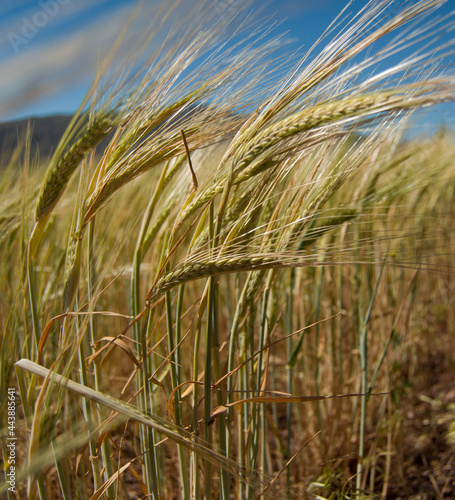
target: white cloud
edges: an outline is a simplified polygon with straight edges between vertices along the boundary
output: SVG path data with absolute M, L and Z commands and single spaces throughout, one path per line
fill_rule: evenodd
M 126 0 L 114 9 L 110 0 L 64 0 L 40 0 L 40 1 L 62 2 L 62 11 L 41 31 L 49 30 L 46 34 L 41 32 L 21 46 L 17 54 L 13 51 L 5 35 L 5 25 L 0 31 L 0 115 L 3 120 L 26 113 L 31 104 L 48 101 L 54 96 L 63 96 L 71 90 L 82 88 L 81 81 L 87 86 L 87 80 L 95 74 L 100 54 L 106 54 L 130 17 L 136 5 L 136 0 Z M 213 15 L 216 20 L 217 14 L 215 10 L 208 12 L 203 8 L 204 0 L 183 0 L 166 22 L 166 28 L 154 40 L 150 50 L 160 48 L 167 29 L 173 23 L 183 22 L 184 29 L 197 30 L 201 19 L 188 15 L 195 6 L 201 7 L 201 16 Z M 168 10 L 173 2 L 162 0 L 146 0 L 143 9 L 135 20 L 129 32 L 128 43 L 121 48 L 124 56 L 130 47 L 157 21 L 157 13 L 161 5 Z M 8 29 L 20 33 L 22 17 L 26 16 L 22 10 Z M 38 0 L 28 2 L 29 19 L 37 10 Z M 105 14 L 94 19 L 92 10 L 95 6 Z M 88 20 L 76 26 L 74 19 L 80 19 L 83 14 Z M 62 26 L 68 26 L 67 30 L 62 34 Z
M 131 4 L 109 11 L 103 16 L 76 29 L 70 30 L 62 36 L 44 40 L 31 38 L 24 43 L 19 44 L 20 49 L 16 55 L 11 47 L 12 56 L 3 58 L 0 62 L 0 114 L 6 116 L 18 111 L 29 103 L 52 94 L 59 93 L 77 84 L 83 79 L 95 74 L 99 56 L 107 53 L 133 11 Z M 103 4 L 107 0 L 97 0 L 93 2 L 83 0 L 76 9 L 79 13 L 92 7 L 96 4 Z M 148 19 L 144 16 L 139 20 L 144 23 Z M 64 18 L 75 14 L 66 12 Z M 6 37 L 2 35 L 3 45 Z M 54 22 L 62 22 L 61 18 Z

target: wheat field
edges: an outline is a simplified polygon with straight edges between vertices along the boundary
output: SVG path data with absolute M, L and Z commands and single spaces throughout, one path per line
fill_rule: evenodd
M 149 54 L 145 40 L 132 50 L 128 63 L 120 64 L 112 52 L 50 159 L 31 154 L 30 132 L 8 157 L 2 154 L 0 234 L 1 401 L 15 400 L 15 449 L 9 446 L 11 405 L 2 404 L 2 498 L 62 499 L 234 499 L 449 498 L 455 494 L 455 476 L 452 471 L 455 438 L 454 289 L 455 146 L 450 129 L 410 139 L 405 133 L 417 111 L 454 100 L 453 43 L 440 44 L 441 34 L 450 31 L 455 16 L 438 16 L 439 0 L 402 1 L 391 13 L 389 1 L 377 0 L 350 14 L 345 12 L 304 57 L 275 57 L 280 38 L 269 34 L 269 26 L 227 6 L 221 16 L 204 1 L 197 6 L 206 16 L 186 25 L 175 26 L 160 51 Z M 231 34 L 241 15 L 246 25 Z

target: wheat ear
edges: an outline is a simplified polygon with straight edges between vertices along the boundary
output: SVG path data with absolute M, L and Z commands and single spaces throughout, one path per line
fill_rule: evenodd
M 109 117 L 104 116 L 93 122 L 87 129 L 83 136 L 73 144 L 69 150 L 64 155 L 52 162 L 45 179 L 42 184 L 37 203 L 35 213 L 35 220 L 37 221 L 52 211 L 62 194 L 71 176 L 81 161 L 111 130 L 113 126 L 113 120 Z

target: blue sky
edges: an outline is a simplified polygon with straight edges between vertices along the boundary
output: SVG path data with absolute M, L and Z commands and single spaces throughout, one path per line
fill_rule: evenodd
M 137 4 L 136 0 L 8 0 L 0 2 L 0 121 L 36 116 L 74 112 L 83 98 L 91 82 L 99 61 L 107 52 Z M 252 0 L 252 11 L 261 10 L 260 16 L 271 16 L 280 23 L 274 33 L 286 32 L 287 46 L 280 49 L 284 54 L 298 49 L 302 53 L 309 48 L 345 5 L 344 0 L 271 0 L 264 6 L 264 1 Z M 155 17 L 161 0 L 145 0 L 144 11 L 136 20 L 132 27 L 131 41 L 148 26 L 150 18 Z M 455 126 L 455 109 L 452 104 L 439 107 L 421 119 L 436 126 L 442 122 Z M 198 0 L 183 0 L 182 5 L 172 16 L 184 17 Z M 438 12 L 441 17 L 454 8 L 453 0 L 449 0 Z M 365 5 L 366 0 L 352 1 L 351 11 L 356 11 Z M 216 0 L 222 5 L 228 4 L 235 8 L 238 0 Z M 390 0 L 390 12 L 403 1 Z M 440 42 L 446 42 L 452 34 L 448 33 Z

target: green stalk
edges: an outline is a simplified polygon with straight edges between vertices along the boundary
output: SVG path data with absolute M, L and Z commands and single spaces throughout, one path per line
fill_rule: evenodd
M 244 388 L 245 394 L 255 394 L 257 387 L 257 383 L 255 383 L 255 371 L 254 367 L 255 363 L 253 356 L 255 352 L 254 340 L 256 311 L 256 306 L 252 298 L 251 300 L 249 313 L 247 317 L 247 321 L 246 344 L 248 348 L 248 355 L 251 359 L 250 366 L 250 373 L 245 373 Z M 247 460 L 247 466 L 250 471 L 253 471 L 256 465 L 257 447 L 254 437 L 257 425 L 257 405 L 254 403 L 248 403 L 248 410 L 244 415 L 244 431 L 248 438 L 247 443 L 248 447 L 245 451 L 245 460 Z M 245 499 L 253 499 L 254 489 L 249 482 L 245 488 Z
M 147 452 L 145 455 L 145 461 L 146 479 L 149 490 L 152 494 L 152 500 L 159 499 L 159 487 L 160 483 L 158 478 L 157 463 L 158 463 L 157 450 L 155 446 L 155 431 L 147 426 L 141 426 L 143 431 Z M 149 373 L 152 373 L 152 366 L 149 367 L 150 362 L 147 356 L 147 333 L 152 330 L 153 318 L 153 312 L 149 312 L 148 314 L 146 331 L 141 336 L 141 356 L 143 367 L 143 376 L 144 392 L 143 397 L 147 413 L 154 411 L 153 404 L 153 397 L 150 390 L 149 377 Z
M 175 363 L 170 366 L 174 368 L 174 373 L 171 367 L 171 374 L 175 373 L 175 379 L 173 382 L 173 388 L 179 386 L 182 380 L 181 372 L 182 368 L 182 361 L 180 344 L 181 340 L 181 321 L 183 306 L 184 284 L 179 286 L 177 304 L 175 329 L 174 356 Z M 190 487 L 186 451 L 180 445 L 178 449 L 180 469 L 180 477 L 182 489 L 182 500 L 190 499 Z M 176 422 L 179 427 L 183 427 L 181 404 L 181 391 L 179 388 L 174 395 L 174 403 Z M 166 294 L 166 309 L 168 302 L 168 294 Z
M 101 481 L 99 464 L 96 447 L 96 443 L 94 439 L 89 439 L 89 454 L 92 470 L 94 491 L 97 491 L 101 486 Z M 80 378 L 80 383 L 84 386 L 89 387 L 88 379 L 85 360 L 84 343 L 80 340 L 78 354 Z M 87 430 L 90 436 L 92 435 L 96 428 L 93 417 L 90 403 L 86 398 L 82 398 L 82 407 L 84 418 L 87 423 Z M 76 335 L 79 336 L 79 321 L 76 315 L 75 324 Z
M 201 314 L 199 314 L 195 335 L 193 354 L 193 380 L 197 381 L 198 379 L 199 368 L 198 359 L 200 345 L 201 331 Z M 193 488 L 192 500 L 198 500 L 200 497 L 200 492 L 198 472 L 198 466 L 199 458 L 194 452 L 192 455 L 192 464 L 193 470 L 192 472 Z M 198 384 L 196 383 L 193 387 L 193 433 L 195 437 L 195 441 L 197 442 L 199 434 L 198 423 Z
M 238 409 L 238 419 L 237 423 L 238 435 L 238 460 L 239 466 L 243 466 L 244 458 L 247 456 L 246 451 L 246 444 L 245 439 L 248 429 L 248 420 L 249 422 L 248 413 L 249 405 L 241 405 Z M 245 394 L 248 389 L 248 365 L 243 365 L 238 374 L 238 387 L 240 391 L 244 391 L 239 394 Z M 239 340 L 239 363 L 242 364 L 246 361 L 247 356 L 246 343 L 246 336 L 242 333 Z M 238 485 L 238 498 L 243 500 L 245 486 L 244 481 L 239 480 Z M 228 436 L 230 436 L 230 432 L 228 432 Z
M 367 328 L 371 315 L 372 310 L 377 293 L 380 281 L 384 268 L 387 256 L 387 253 L 383 260 L 370 301 L 368 309 L 359 334 L 359 348 L 360 352 L 361 380 L 361 408 L 360 433 L 359 438 L 359 459 L 357 467 L 356 488 L 358 497 L 360 494 L 360 490 L 362 485 L 365 454 L 365 441 L 366 419 L 366 412 L 368 397 L 368 353 Z
M 138 316 L 141 310 L 140 273 L 144 243 L 149 226 L 158 200 L 164 187 L 169 163 L 167 162 L 164 167 L 153 194 L 145 211 L 137 241 L 133 261 L 133 270 L 131 284 L 131 301 L 133 318 Z M 154 441 L 154 430 L 144 426 L 140 426 L 140 445 L 144 460 L 144 473 L 147 489 L 151 494 L 153 500 L 159 500 L 159 484 L 157 472 L 157 452 Z M 138 369 L 136 377 L 136 385 L 138 389 L 143 388 L 138 397 L 139 408 L 146 413 L 152 410 L 149 382 L 149 360 L 147 354 L 147 328 L 140 329 L 140 323 L 136 322 L 133 326 L 133 338 L 140 347 L 140 358 L 142 362 L 142 369 Z M 146 325 L 150 323 L 152 316 L 149 312 Z
M 88 261 L 87 270 L 88 279 L 87 286 L 87 291 L 88 301 L 92 300 L 95 279 L 94 256 L 94 232 L 95 218 L 89 223 L 87 239 L 87 257 Z M 108 481 L 113 474 L 113 470 L 110 453 L 109 439 L 104 438 L 101 447 L 101 455 L 104 472 L 104 480 Z M 95 315 L 89 315 L 89 333 L 91 345 L 94 345 L 98 340 L 96 320 Z M 98 391 L 103 390 L 102 377 L 99 365 L 96 361 L 94 364 L 93 362 L 95 390 Z M 108 499 L 115 498 L 115 488 L 112 484 L 106 491 L 106 496 Z M 105 419 L 104 411 L 101 410 L 100 417 L 100 423 Z
M 221 377 L 221 365 L 219 349 L 220 349 L 218 312 L 218 287 L 215 281 L 212 291 L 213 317 L 213 339 L 212 343 L 213 355 L 213 366 L 215 378 L 218 381 Z M 219 452 L 224 456 L 228 457 L 227 448 L 227 436 L 226 417 L 223 413 L 217 420 L 219 436 Z M 225 469 L 220 469 L 221 483 L 221 500 L 229 500 L 230 496 L 230 476 Z M 219 390 L 216 393 L 217 401 L 217 405 L 220 406 L 224 404 L 225 400 L 223 395 L 223 391 Z
M 293 338 L 290 336 L 293 331 L 294 298 L 295 276 L 296 270 L 292 267 L 290 275 L 290 280 L 288 300 L 288 313 L 285 326 L 286 328 L 286 335 L 288 335 L 287 344 L 287 354 L 288 362 L 286 367 L 287 373 L 287 390 L 288 394 L 293 394 L 293 368 L 290 364 L 293 352 Z M 292 403 L 286 403 L 286 452 L 285 459 L 289 460 L 291 453 L 292 412 Z M 291 474 L 290 467 L 287 467 L 286 476 L 286 494 L 289 499 L 290 497 L 291 483 Z
M 210 277 L 208 281 L 207 319 L 205 344 L 206 346 L 205 355 L 204 378 L 204 437 L 206 442 L 210 445 L 213 443 L 211 420 L 211 389 L 212 379 L 211 375 L 212 355 L 213 322 L 212 309 L 213 295 L 212 291 L 214 284 L 214 278 Z M 204 469 L 204 486 L 205 494 L 204 498 L 210 498 L 210 493 L 212 490 L 212 464 L 205 460 Z
M 66 480 L 62 462 L 56 455 L 54 445 L 55 444 L 51 443 L 52 451 L 54 455 L 55 462 L 57 473 L 58 478 L 62 494 L 63 500 L 72 500 L 72 496 L 70 494 Z
M 315 344 L 316 360 L 314 376 L 315 378 L 315 395 L 319 397 L 321 393 L 320 386 L 320 360 L 317 353 L 319 352 L 320 331 L 320 327 L 319 323 L 322 294 L 324 267 L 319 267 L 315 270 L 316 272 L 317 280 L 314 289 L 314 322 L 316 323 L 315 328 Z M 317 410 L 318 430 L 322 430 L 322 416 L 321 403 L 318 399 L 317 404 Z M 320 444 L 322 441 L 322 432 L 318 436 Z
M 215 296 L 214 292 L 215 282 L 215 278 L 212 276 L 208 278 L 208 289 L 206 321 L 206 328 L 204 380 L 204 437 L 206 442 L 210 445 L 213 443 L 213 439 L 211 421 L 211 403 L 212 377 L 211 373 L 212 365 L 212 350 L 214 321 L 214 315 L 213 311 L 215 306 L 214 302 Z M 212 464 L 205 460 L 204 469 L 204 480 L 205 498 L 210 498 L 212 489 Z M 214 224 L 213 226 L 214 216 L 214 208 L 212 202 L 209 208 L 209 240 L 212 244 L 213 249 Z
M 364 304 L 363 293 L 361 289 L 361 282 L 360 253 L 357 249 L 357 256 L 355 268 L 354 283 L 354 297 L 357 301 L 357 308 L 354 309 L 355 319 L 358 326 L 358 335 L 359 357 L 361 381 L 361 387 L 364 382 L 364 361 L 366 352 L 362 351 L 362 346 L 366 348 L 366 343 L 363 342 L 363 326 L 360 319 L 364 313 Z M 364 456 L 364 420 L 363 407 L 361 411 L 359 435 L 359 455 L 357 463 L 356 476 L 356 498 L 359 500 L 361 493 L 361 488 L 364 462 L 363 464 Z M 360 229 L 356 226 L 355 233 L 355 240 L 360 241 Z M 353 414 L 356 414 L 357 409 L 358 399 L 354 399 Z M 362 407 L 364 403 L 362 397 L 360 397 Z
M 27 253 L 27 273 L 28 277 L 27 282 L 28 296 L 29 300 L 32 323 L 33 334 L 31 338 L 31 344 L 28 348 L 29 354 L 32 360 L 34 356 L 38 356 L 38 350 L 40 330 L 38 315 L 38 305 L 36 288 L 35 273 L 33 265 L 30 246 L 31 246 L 34 233 L 33 231 L 30 240 L 29 247 Z M 37 362 L 41 362 L 38 357 Z
M 357 465 L 356 488 L 358 498 L 360 497 L 361 485 L 362 485 L 365 453 L 365 436 L 366 414 L 366 396 L 361 396 L 361 411 L 359 437 L 359 457 Z M 366 325 L 362 325 L 359 334 L 360 365 L 361 371 L 361 393 L 365 395 L 367 384 L 367 358 L 368 354 L 367 349 L 367 330 Z
M 78 439 L 79 429 L 80 429 L 78 419 L 78 409 L 74 398 L 68 398 L 68 394 L 69 393 L 65 392 L 64 396 L 67 400 L 69 408 L 71 431 L 72 429 L 73 438 L 75 441 Z M 79 500 L 85 500 L 87 497 L 87 491 L 85 480 L 85 469 L 83 461 L 79 461 L 78 467 L 75 470 L 76 481 L 77 487 L 77 491 L 75 495 Z
M 341 390 L 343 383 L 343 340 L 342 317 L 340 313 L 337 319 L 338 344 L 338 352 L 339 376 L 338 389 Z M 342 271 L 340 267 L 336 267 L 337 283 L 337 311 L 341 312 L 343 307 L 342 296 L 343 298 L 343 278 Z
M 144 389 L 139 392 L 138 399 L 138 405 L 147 415 L 151 410 L 151 400 L 150 389 L 148 380 L 149 376 L 147 350 L 147 334 L 148 328 L 146 328 L 151 320 L 152 313 L 147 313 L 147 322 L 141 334 L 139 331 L 139 325 L 135 324 L 134 337 L 139 345 L 142 370 L 138 369 L 136 376 L 136 382 L 138 389 Z M 140 439 L 140 446 L 143 453 L 145 482 L 148 490 L 151 494 L 153 500 L 158 500 L 159 496 L 159 484 L 156 467 L 156 451 L 154 441 L 154 431 L 146 426 L 141 425 L 139 433 Z M 134 285 L 133 287 L 133 296 L 136 300 L 132 302 L 138 305 L 138 294 L 134 294 Z M 133 276 L 139 273 L 139 267 L 133 266 Z
M 375 370 L 368 386 L 367 393 L 369 396 L 373 390 L 375 384 L 381 368 L 384 360 L 388 351 L 388 349 L 393 339 L 396 329 L 396 324 L 393 325 L 386 343 L 383 349 L 382 353 Z M 382 265 L 378 279 L 378 283 L 383 271 L 385 260 Z M 409 308 L 411 307 L 413 298 L 411 293 Z M 414 283 L 417 276 L 417 272 L 414 276 L 412 283 Z M 376 295 L 377 288 L 376 286 L 375 293 Z
M 48 497 L 47 494 L 44 478 L 41 472 L 39 475 L 39 476 L 36 481 L 37 483 L 40 500 L 47 500 Z
M 171 376 L 172 388 L 173 389 L 178 386 L 177 362 L 177 356 L 175 350 L 176 347 L 173 328 L 172 307 L 172 301 L 170 292 L 166 292 L 165 296 L 166 316 L 167 333 L 169 354 L 169 359 Z M 182 492 L 182 499 L 185 500 L 190 498 L 190 493 L 188 471 L 186 457 L 186 453 L 182 446 L 178 444 L 178 453 L 180 469 L 180 473 Z M 174 407 L 176 423 L 180 427 L 182 427 L 182 419 L 180 397 L 180 391 L 176 391 L 174 398 Z
M 227 372 L 229 373 L 233 371 L 237 352 L 237 341 L 239 324 L 241 319 L 241 315 L 245 309 L 245 302 L 247 297 L 249 285 L 252 279 L 253 273 L 249 273 L 241 292 L 240 296 L 238 300 L 236 310 L 232 322 L 229 334 L 229 343 L 228 366 Z M 232 376 L 227 379 L 227 402 L 230 403 L 233 401 L 233 390 L 234 380 Z M 228 419 L 229 421 L 232 413 L 228 411 Z
M 260 333 L 258 349 L 260 351 L 257 358 L 257 377 L 256 382 L 257 396 L 260 397 L 261 393 L 261 386 L 263 377 L 264 359 L 265 352 L 263 350 L 269 339 L 269 320 L 267 312 L 268 312 L 271 289 L 272 279 L 274 272 L 273 270 L 269 271 L 263 296 L 261 316 Z M 259 421 L 256 430 L 256 437 L 257 447 L 261 441 L 261 482 L 265 484 L 266 458 L 266 445 L 267 441 L 266 436 L 266 424 L 265 405 L 263 404 L 258 408 L 259 412 Z M 260 430 L 261 434 L 261 439 L 258 439 Z

